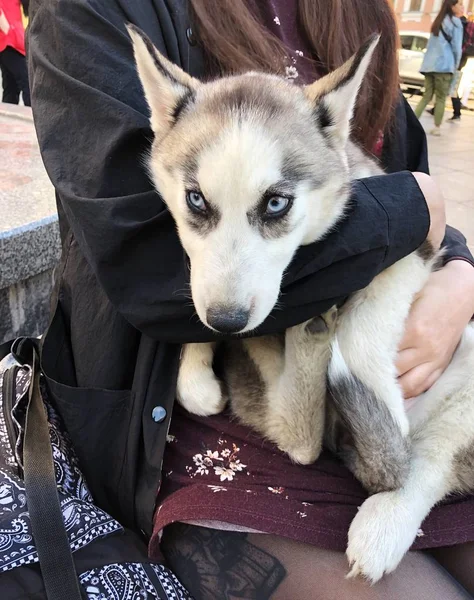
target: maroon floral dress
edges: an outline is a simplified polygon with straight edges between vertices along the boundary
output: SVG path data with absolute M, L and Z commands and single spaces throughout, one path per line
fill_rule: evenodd
M 171 423 L 163 466 L 163 481 L 158 496 L 158 507 L 155 514 L 154 531 L 150 546 L 151 557 L 159 558 L 159 542 L 163 528 L 173 522 L 187 522 L 225 529 L 270 533 L 332 550 L 344 551 L 347 544 L 347 530 L 359 507 L 367 497 L 367 493 L 341 462 L 327 451 L 311 466 L 301 466 L 291 463 L 288 456 L 247 428 L 237 423 L 229 413 L 205 418 L 195 416 L 176 406 Z M 422 525 L 413 549 L 418 549 L 457 544 L 474 540 L 474 497 L 454 496 L 435 508 Z

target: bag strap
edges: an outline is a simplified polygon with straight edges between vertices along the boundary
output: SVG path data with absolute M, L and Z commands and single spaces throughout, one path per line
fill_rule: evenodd
M 21 338 L 13 344 L 12 353 L 18 362 L 31 367 L 31 381 L 28 392 L 28 402 L 23 447 L 24 477 L 28 509 L 30 517 L 33 536 L 38 555 L 44 585 L 48 600 L 82 600 L 83 596 L 76 572 L 67 534 L 65 528 L 57 488 L 47 415 L 40 389 L 40 367 L 39 350 L 35 340 L 28 338 Z
M 443 35 L 448 43 L 451 44 L 452 38 L 452 36 L 448 35 L 445 31 L 442 25 L 440 26 L 440 30 Z

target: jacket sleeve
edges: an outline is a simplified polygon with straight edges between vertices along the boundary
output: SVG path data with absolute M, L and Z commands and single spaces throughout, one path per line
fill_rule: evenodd
M 454 56 L 455 69 L 457 70 L 459 66 L 461 60 L 463 35 L 464 29 L 462 23 L 459 19 L 453 19 L 453 33 L 452 38 L 450 43 Z
M 130 40 L 124 26 L 125 18 L 145 30 L 164 54 L 172 40 L 165 40 L 159 29 L 151 30 L 142 3 L 126 3 L 129 12 L 124 18 L 123 5 L 115 10 L 112 0 L 108 4 L 83 0 L 31 0 L 28 44 L 33 111 L 43 160 L 78 245 L 112 303 L 133 326 L 155 339 L 184 343 L 210 340 L 214 336 L 198 320 L 185 294 L 188 282 L 186 259 L 178 239 L 173 220 L 159 196 L 152 188 L 143 165 L 143 157 L 149 147 L 151 133 L 148 122 L 148 111 L 135 70 Z M 275 311 L 262 326 L 258 333 L 281 331 L 320 313 L 355 290 L 363 288 L 383 269 L 417 248 L 425 238 L 429 227 L 429 215 L 423 195 L 409 171 L 354 183 L 351 205 L 346 217 L 327 238 L 298 251 L 283 281 L 282 310 Z

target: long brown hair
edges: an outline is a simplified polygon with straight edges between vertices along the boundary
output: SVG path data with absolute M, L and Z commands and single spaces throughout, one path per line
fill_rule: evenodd
M 445 0 L 441 8 L 432 25 L 431 30 L 434 36 L 438 37 L 440 32 L 443 20 L 447 16 L 454 17 L 453 9 L 458 3 L 459 0 Z
M 395 17 L 388 0 L 287 0 L 297 2 L 299 24 L 310 45 L 313 60 L 318 71 L 325 72 L 335 69 L 356 52 L 373 32 L 382 33 L 371 67 L 361 91 L 353 122 L 353 135 L 368 151 L 372 150 L 380 132 L 386 130 L 390 122 L 398 95 L 398 63 L 397 59 L 398 37 Z M 258 16 L 258 0 L 190 0 L 198 37 L 211 61 L 218 65 L 221 73 L 238 73 L 253 69 L 270 72 L 282 73 L 288 52 L 278 38 L 265 28 Z

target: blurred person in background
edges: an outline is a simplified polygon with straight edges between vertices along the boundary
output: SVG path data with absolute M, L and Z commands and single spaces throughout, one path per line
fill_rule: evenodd
M 474 13 L 469 13 L 466 25 L 463 46 L 463 52 L 471 59 L 467 64 L 463 71 L 463 75 L 460 86 L 461 104 L 461 108 L 465 110 L 474 110 L 468 108 L 468 102 L 472 87 L 474 76 Z
M 31 106 L 27 67 L 25 55 L 25 38 L 22 13 L 22 5 L 19 0 L 0 0 L 0 66 L 2 77 L 2 84 L 3 90 L 2 103 L 19 104 L 21 93 L 25 106 Z M 23 4 L 23 11 L 27 14 L 29 0 L 25 0 Z
M 474 56 L 474 22 L 467 19 L 465 15 L 459 18 L 461 19 L 463 26 L 463 36 L 462 55 L 458 69 L 453 77 L 449 93 L 452 101 L 453 111 L 453 116 L 447 121 L 451 123 L 456 123 L 460 122 L 462 109 L 467 109 L 467 99 L 464 105 L 459 95 L 459 91 L 464 74 L 463 70 L 466 65 L 469 58 Z M 427 111 L 429 114 L 434 115 L 434 107 Z
M 430 133 L 438 136 L 441 134 L 440 129 L 444 114 L 446 101 L 454 75 L 457 70 L 461 61 L 463 34 L 463 26 L 460 18 L 464 13 L 464 6 L 460 0 L 445 0 L 432 26 L 430 38 L 420 71 L 425 77 L 425 93 L 414 111 L 418 119 L 435 94 L 436 99 L 434 110 L 435 127 Z
M 466 65 L 468 58 L 474 54 L 474 23 L 469 22 L 464 14 L 460 17 L 463 27 L 463 39 L 461 60 L 457 70 L 453 77 L 453 79 L 449 93 L 452 101 L 453 111 L 453 116 L 447 121 L 453 123 L 460 122 L 462 103 L 459 94 L 459 88 L 463 74 L 463 70 Z

